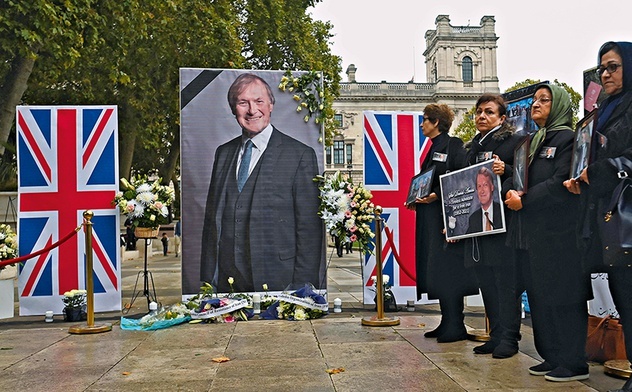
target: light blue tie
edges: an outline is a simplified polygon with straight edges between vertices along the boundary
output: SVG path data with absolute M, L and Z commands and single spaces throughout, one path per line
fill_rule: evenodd
M 251 158 L 253 143 L 250 139 L 245 144 L 244 150 L 238 172 L 237 180 L 238 188 L 239 192 L 241 192 L 246 181 L 247 181 L 249 173 L 249 169 Z

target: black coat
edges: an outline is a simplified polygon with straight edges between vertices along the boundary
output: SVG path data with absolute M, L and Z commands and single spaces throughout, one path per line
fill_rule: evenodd
M 603 269 L 601 242 L 597 229 L 597 220 L 603 217 L 602 212 L 610 201 L 613 191 L 620 181 L 617 175 L 617 169 L 607 161 L 611 158 L 622 156 L 632 160 L 632 90 L 622 95 L 619 103 L 606 121 L 598 124 L 596 131 L 604 135 L 607 141 L 603 146 L 596 133 L 593 138 L 593 155 L 588 170 L 588 179 L 591 185 L 581 184 L 581 211 L 583 215 L 579 227 L 578 234 L 586 268 L 592 271 L 599 271 Z
M 569 178 L 574 132 L 570 130 L 548 131 L 541 147 L 529 167 L 527 194 L 522 196 L 522 209 L 514 213 L 509 226 L 508 239 L 509 243 L 516 248 L 528 250 L 534 295 L 543 295 L 542 300 L 553 305 L 560 305 L 581 302 L 590 299 L 592 295 L 589 276 L 582 267 L 580 254 L 575 237 L 575 230 L 579 207 L 579 197 L 567 191 L 562 182 Z M 550 148 L 555 148 L 553 157 L 541 157 L 539 153 Z M 512 186 L 512 178 L 508 178 L 503 184 L 503 196 Z
M 458 138 L 442 133 L 432 139 L 432 147 L 422 166 L 422 171 L 433 165 L 435 166 L 435 173 L 433 178 L 432 191 L 438 196 L 438 200 L 429 204 L 416 204 L 416 262 L 417 294 L 420 299 L 422 293 L 428 293 L 428 298 L 443 298 L 449 296 L 458 296 L 473 295 L 478 293 L 478 288 L 474 276 L 471 271 L 465 269 L 463 263 L 463 242 L 447 243 L 442 232 L 444 228 L 439 176 L 450 170 L 456 170 L 464 167 L 466 153 L 463 147 L 463 142 Z M 447 154 L 446 160 L 442 162 L 442 154 Z
M 525 136 L 515 134 L 505 122 L 502 127 L 480 142 L 482 135 L 478 132 L 469 144 L 469 148 L 467 154 L 467 164 L 472 165 L 477 163 L 477 157 L 484 152 L 491 152 L 499 157 L 505 164 L 505 171 L 501 177 L 501 183 L 512 176 L 514 156 L 514 152 L 516 147 Z M 502 264 L 512 257 L 512 249 L 506 245 L 506 233 L 499 233 L 464 240 L 465 244 L 464 262 L 466 267 L 469 267 L 480 264 L 489 266 Z M 511 219 L 512 211 L 505 207 L 503 202 L 503 208 L 505 208 L 505 225 L 507 226 Z M 501 193 L 501 199 L 504 199 L 504 194 Z M 493 219 L 497 219 L 496 212 Z

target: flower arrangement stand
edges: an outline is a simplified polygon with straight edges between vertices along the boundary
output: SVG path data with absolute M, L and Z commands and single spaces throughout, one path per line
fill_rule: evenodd
M 141 294 L 147 298 L 147 302 L 148 310 L 150 302 L 158 302 L 157 299 L 153 277 L 152 273 L 148 269 L 148 261 L 147 263 L 148 255 L 148 245 L 155 236 L 153 237 L 137 237 L 143 240 L 144 244 L 144 265 L 143 270 L 138 272 L 133 291 L 134 293 L 130 303 L 125 306 L 122 313 L 127 313 L 132 307 L 136 299 Z M 138 282 L 142 274 L 143 280 L 143 290 L 137 290 Z M 152 232 L 148 235 L 154 234 Z

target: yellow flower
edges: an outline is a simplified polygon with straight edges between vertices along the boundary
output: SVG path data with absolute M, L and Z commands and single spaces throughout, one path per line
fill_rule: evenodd
M 228 282 L 231 286 L 234 282 L 234 278 L 233 277 L 229 277 L 228 280 Z
M 268 289 L 268 286 L 265 282 L 262 286 L 265 291 L 269 290 Z
M 304 118 L 304 122 L 306 122 L 306 124 L 309 120 L 309 115 L 306 115 Z

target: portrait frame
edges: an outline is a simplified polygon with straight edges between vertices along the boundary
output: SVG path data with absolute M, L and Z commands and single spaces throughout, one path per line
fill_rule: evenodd
M 450 172 L 440 176 L 440 180 L 442 207 L 446 240 L 457 240 L 465 238 L 489 235 L 506 232 L 506 223 L 501 194 L 501 185 L 500 176 L 493 174 L 492 168 L 494 160 L 492 159 L 462 169 Z M 490 202 L 492 230 L 487 231 L 483 230 L 482 221 L 483 211 L 477 190 L 477 180 L 482 171 L 486 171 L 491 175 L 493 188 L 490 197 Z
M 537 129 L 535 122 L 531 118 L 530 109 L 535 91 L 543 85 L 548 85 L 549 81 L 545 81 L 502 94 L 507 106 L 506 122 L 514 128 L 516 133 L 521 135 L 534 133 Z
M 528 172 L 529 162 L 530 136 L 526 135 L 523 139 L 516 147 L 514 151 L 513 174 L 513 189 L 522 195 L 527 193 L 528 187 Z
M 595 109 L 577 123 L 573 146 L 573 150 L 571 163 L 570 178 L 577 180 L 584 168 L 586 168 L 590 162 L 591 157 L 590 154 L 594 129 L 597 116 L 597 109 Z
M 427 196 L 431 193 L 432 186 L 432 182 L 434 177 L 435 169 L 434 165 L 416 175 L 412 178 L 408 193 L 408 196 L 405 203 L 406 205 L 413 204 L 417 198 L 423 198 Z

